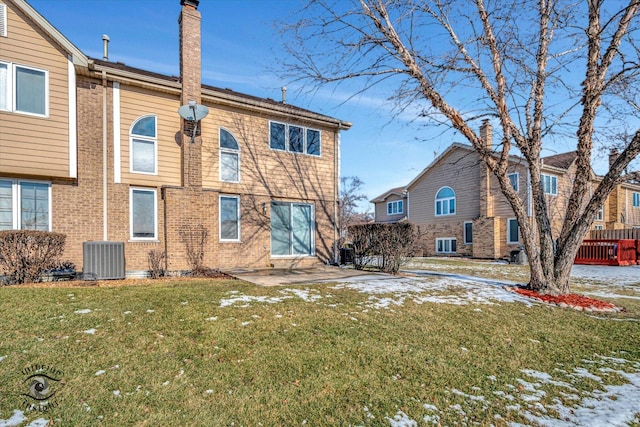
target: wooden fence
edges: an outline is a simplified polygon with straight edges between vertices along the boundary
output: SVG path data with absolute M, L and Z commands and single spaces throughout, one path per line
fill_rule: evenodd
M 640 230 L 638 227 L 633 229 L 604 230 L 592 230 L 590 231 L 588 239 L 593 240 L 620 240 L 625 239 L 640 240 Z
M 636 265 L 640 259 L 640 240 L 626 239 L 620 239 L 616 240 L 612 239 L 591 239 L 589 240 L 584 240 L 574 260 L 574 264 L 607 265 L 617 266 Z

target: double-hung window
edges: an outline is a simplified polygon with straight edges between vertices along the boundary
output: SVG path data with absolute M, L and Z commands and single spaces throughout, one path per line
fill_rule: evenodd
M 557 195 L 557 177 L 553 175 L 549 175 L 541 174 L 541 183 L 543 188 L 544 194 L 551 195 Z
M 321 134 L 319 130 L 312 129 L 300 126 L 275 122 L 270 122 L 270 148 L 276 150 L 281 150 L 295 153 L 299 153 L 317 156 L 321 156 Z
M 508 175 L 508 178 L 510 182 L 513 189 L 517 192 L 519 191 L 519 174 L 517 173 L 512 173 Z
M 594 220 L 597 221 L 604 221 L 604 206 L 601 206 L 596 212 Z
M 271 202 L 271 254 L 277 256 L 306 255 L 314 255 L 314 233 L 315 227 L 314 210 L 313 205 L 300 203 Z
M 47 182 L 28 181 L 8 179 L 0 179 L 0 230 L 20 229 L 46 231 L 51 231 L 51 184 Z
M 387 202 L 387 214 L 390 215 L 402 214 L 403 212 L 403 203 L 402 199 L 397 201 Z
M 443 187 L 437 192 L 435 202 L 435 216 L 454 215 L 456 211 L 456 198 L 454 190 L 449 187 Z
M 519 243 L 519 225 L 517 219 L 513 218 L 507 220 L 507 244 L 515 244 Z
M 240 183 L 240 155 L 238 142 L 230 132 L 224 129 L 220 128 L 219 136 L 220 154 L 220 181 Z
M 473 223 L 470 221 L 464 223 L 463 235 L 464 239 L 464 244 L 472 244 L 473 242 Z
M 155 115 L 147 115 L 139 118 L 132 124 L 130 134 L 130 170 L 132 173 L 153 174 L 157 174 L 157 121 Z
M 633 193 L 632 194 L 632 206 L 635 207 L 640 207 L 640 193 L 635 192 Z
M 131 235 L 131 240 L 157 240 L 157 198 L 155 189 L 139 188 L 130 188 L 130 213 Z
M 238 196 L 220 196 L 220 241 L 240 241 L 240 200 Z
M 0 62 L 0 110 L 8 111 L 44 117 L 48 117 L 49 86 L 48 71 L 27 66 L 6 62 Z

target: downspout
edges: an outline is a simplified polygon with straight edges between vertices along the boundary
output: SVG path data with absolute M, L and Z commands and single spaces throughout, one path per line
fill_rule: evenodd
M 107 101 L 107 93 L 108 95 L 107 84 L 108 84 L 106 71 L 102 70 L 102 82 L 103 92 L 102 96 L 103 102 L 103 109 L 102 113 L 103 123 L 103 142 L 102 146 L 103 152 L 103 240 L 108 241 L 108 208 L 107 204 L 108 200 L 108 149 L 108 132 Z M 108 48 L 109 38 L 105 33 L 102 37 L 103 43 L 103 56 L 104 60 L 108 60 Z
M 107 125 L 108 127 L 107 110 L 107 75 L 105 70 L 102 71 L 103 101 L 103 109 L 102 113 L 103 119 L 103 161 L 103 240 L 108 241 L 108 209 L 107 207 L 108 191 L 107 187 L 108 183 L 108 175 L 107 177 L 108 169 L 108 154 L 107 152 L 108 144 Z
M 333 263 L 337 265 L 339 261 L 338 252 L 338 219 L 339 221 L 338 212 L 338 208 L 340 188 L 340 152 L 341 136 L 340 132 L 341 124 L 339 124 L 337 132 L 334 135 L 335 146 L 334 153 L 334 174 L 335 178 L 334 205 L 334 244 Z

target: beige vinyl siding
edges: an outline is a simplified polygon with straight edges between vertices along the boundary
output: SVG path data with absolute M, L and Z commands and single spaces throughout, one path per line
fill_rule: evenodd
M 122 183 L 141 186 L 174 185 L 181 185 L 181 149 L 176 140 L 176 136 L 180 131 L 180 118 L 177 112 L 180 105 L 179 99 L 175 96 L 154 92 L 121 84 L 120 88 L 121 160 Z M 146 115 L 155 115 L 157 120 L 157 175 L 130 173 L 130 140 L 129 136 L 132 124 L 139 118 Z
M 493 212 L 495 217 L 515 217 L 515 214 L 507 199 L 502 192 L 497 179 L 494 174 L 491 174 L 491 192 L 493 196 Z M 508 171 L 509 174 L 514 173 L 518 173 L 519 177 L 518 195 L 525 205 L 526 208 L 528 201 L 528 178 L 527 171 L 524 165 L 512 165 Z
M 463 149 L 457 149 L 442 158 L 416 182 L 408 189 L 411 201 L 409 216 L 414 223 L 421 224 L 444 221 L 449 222 L 453 221 L 457 222 L 475 219 L 480 215 L 480 203 L 479 199 L 480 187 L 479 179 L 480 171 L 483 167 L 477 154 Z M 435 216 L 435 194 L 443 187 L 451 187 L 456 195 L 456 215 Z
M 203 186 L 210 188 L 220 188 L 222 192 L 230 194 L 243 194 L 250 193 L 257 196 L 267 196 L 277 194 L 279 198 L 295 200 L 318 200 L 333 201 L 336 193 L 334 160 L 335 152 L 335 132 L 327 128 L 276 116 L 271 117 L 244 112 L 216 105 L 209 105 L 209 114 L 202 122 L 202 164 Z M 269 147 L 270 120 L 319 130 L 321 134 L 321 155 L 317 156 L 274 150 Z M 219 178 L 219 130 L 221 126 L 233 135 L 239 144 L 240 166 L 240 183 L 221 182 Z M 327 205 L 318 209 L 333 208 Z
M 383 202 L 379 202 L 375 203 L 375 216 L 376 222 L 393 222 L 401 220 L 407 216 L 407 199 L 402 197 L 395 194 L 390 194 Z M 390 202 L 397 201 L 402 199 L 403 203 L 403 213 L 401 214 L 387 215 L 387 204 Z
M 630 226 L 640 227 L 640 207 L 633 207 L 633 193 L 640 193 L 640 189 L 634 189 L 624 188 L 620 190 L 625 194 L 626 201 L 625 202 L 627 214 L 625 219 L 627 220 L 625 225 Z
M 69 115 L 68 64 L 67 54 L 38 28 L 9 3 L 7 7 L 7 38 L 2 38 L 0 45 L 0 61 L 31 67 L 48 72 L 48 117 L 40 117 L 4 111 L 0 111 L 0 121 L 2 125 L 0 136 L 0 173 L 9 175 L 18 174 L 37 177 L 69 177 L 69 130 L 68 119 Z

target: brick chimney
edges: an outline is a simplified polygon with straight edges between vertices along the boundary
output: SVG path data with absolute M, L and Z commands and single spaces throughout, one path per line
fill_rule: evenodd
M 490 218 L 494 216 L 494 199 L 491 184 L 492 173 L 487 165 L 485 163 L 479 167 L 480 173 L 480 216 Z M 480 129 L 480 136 L 488 150 L 492 150 L 492 127 L 488 119 L 484 119 Z
M 617 149 L 616 148 L 612 148 L 609 153 L 609 169 L 611 168 L 613 164 L 617 159 L 619 157 L 619 153 Z
M 487 118 L 485 121 L 484 119 L 480 128 L 480 136 L 483 141 L 484 141 L 485 145 L 488 149 L 492 149 L 492 126 Z
M 201 105 L 201 16 L 197 8 L 200 0 L 181 0 L 182 10 L 178 21 L 180 37 L 180 76 L 182 84 L 181 105 L 187 105 L 191 101 Z M 182 176 L 182 187 L 202 187 L 202 173 L 201 169 L 202 161 L 201 137 L 197 134 L 192 143 L 192 126 L 188 126 L 184 119 L 181 126 Z M 200 122 L 197 127 L 200 129 Z

